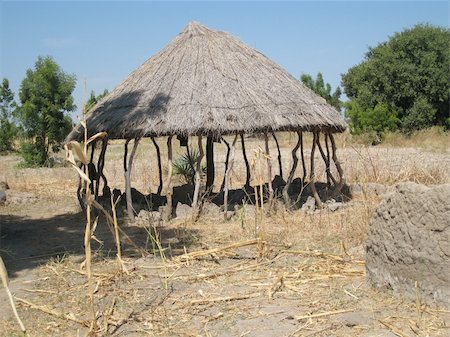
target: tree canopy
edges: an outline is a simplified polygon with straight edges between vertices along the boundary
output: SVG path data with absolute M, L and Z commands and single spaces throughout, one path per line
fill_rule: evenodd
M 56 152 L 59 148 L 61 143 L 72 127 L 72 121 L 66 113 L 75 109 L 72 94 L 75 87 L 76 80 L 74 75 L 66 74 L 52 58 L 48 56 L 38 58 L 35 64 L 34 70 L 30 69 L 26 72 L 26 76 L 22 82 L 20 87 L 19 96 L 21 103 L 17 110 L 16 114 L 22 125 L 25 131 L 28 141 L 23 144 L 22 151 L 26 165 L 43 165 L 47 163 L 50 149 Z
M 4 78 L 0 87 L 0 153 L 13 150 L 13 142 L 15 137 L 17 133 L 17 128 L 11 119 L 12 117 L 12 110 L 15 108 L 14 95 L 10 88 L 8 79 Z
M 101 94 L 98 95 L 97 96 L 93 90 L 91 91 L 90 96 L 85 105 L 84 110 L 86 112 L 87 112 L 96 104 L 103 98 L 107 95 L 108 95 L 109 92 L 106 88 Z
M 361 122 L 368 119 L 369 114 L 376 113 L 376 107 L 382 105 L 383 116 L 379 116 L 383 124 L 409 132 L 434 125 L 450 125 L 449 110 L 450 91 L 449 80 L 450 58 L 450 30 L 446 28 L 433 26 L 428 24 L 420 24 L 395 34 L 389 40 L 369 49 L 362 63 L 349 69 L 347 73 L 342 75 L 342 82 L 345 93 L 353 103 L 347 115 L 351 120 L 354 128 L 360 130 L 368 129 L 373 131 L 372 125 Z
M 342 93 L 340 87 L 338 86 L 333 93 L 331 93 L 332 89 L 330 84 L 324 82 L 323 75 L 319 72 L 315 80 L 308 74 L 302 74 L 300 79 L 305 85 L 311 89 L 317 94 L 324 98 L 329 104 L 333 106 L 339 111 L 341 110 L 342 102 L 340 101 L 340 97 Z

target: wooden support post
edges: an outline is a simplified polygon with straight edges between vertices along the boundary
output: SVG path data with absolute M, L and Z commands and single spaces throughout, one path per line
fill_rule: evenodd
M 232 168 L 234 163 L 235 151 L 235 147 L 238 135 L 236 134 L 233 140 L 231 147 L 230 161 L 228 166 L 226 170 L 225 179 L 224 200 L 224 218 L 229 221 L 228 212 L 228 196 L 230 185 L 230 176 Z
M 272 135 L 275 141 L 277 147 L 278 155 L 279 173 L 280 177 L 283 178 L 282 158 L 279 143 L 276 136 L 274 132 L 272 132 Z
M 167 202 L 164 217 L 163 215 L 164 220 L 169 220 L 172 216 L 172 196 L 173 192 L 171 184 L 172 174 L 172 139 L 173 135 L 169 135 L 167 141 L 167 150 L 168 148 L 167 157 L 167 178 L 165 186 L 166 192 Z
M 268 134 L 264 132 L 265 147 L 265 151 L 267 166 L 267 176 L 268 182 L 269 198 L 268 203 L 269 201 L 269 210 L 271 209 L 273 202 L 273 197 L 274 195 L 272 183 L 273 178 L 272 175 L 272 164 L 271 160 L 270 153 L 268 138 Z
M 226 181 L 226 173 L 228 168 L 230 153 L 230 146 L 228 142 L 222 137 L 221 140 L 223 141 L 227 148 L 227 151 L 225 163 L 224 177 L 220 188 L 220 192 L 222 192 L 224 189 Z
M 297 152 L 300 146 L 301 142 L 301 131 L 297 131 L 298 139 L 296 144 L 292 151 L 292 157 L 293 161 L 291 169 L 285 186 L 283 190 L 283 195 L 286 207 L 288 210 L 291 206 L 291 202 L 289 194 L 289 189 L 293 179 L 296 169 L 298 165 L 298 161 Z
M 321 145 L 320 140 L 320 133 L 317 133 L 316 142 L 318 148 L 322 158 L 325 164 L 325 166 L 327 181 L 328 186 L 331 186 L 331 182 L 332 180 L 335 185 L 336 183 L 336 181 L 334 177 L 331 172 L 330 167 L 330 162 Z
M 161 159 L 161 155 L 159 146 L 156 141 L 154 137 L 151 137 L 151 139 L 155 147 L 156 151 L 158 168 L 159 182 L 159 184 L 157 192 L 158 195 L 161 195 L 162 190 L 163 186 L 162 167 Z
M 340 194 L 342 188 L 345 183 L 345 179 L 343 170 L 339 161 L 337 157 L 337 153 L 335 141 L 333 135 L 329 132 L 329 137 L 331 142 L 332 150 L 332 158 L 336 166 L 336 168 L 338 172 L 339 180 L 334 191 L 333 196 L 335 197 Z
M 301 159 L 303 172 L 302 181 L 302 187 L 303 185 L 304 187 L 307 174 L 306 165 L 304 155 L 304 148 L 303 137 L 303 133 L 304 132 L 300 131 L 300 141 Z
M 96 189 L 98 185 L 97 174 L 97 170 L 94 163 L 94 157 L 96 145 L 97 141 L 95 141 L 90 144 L 91 150 L 90 160 L 88 166 L 88 174 L 89 178 L 91 181 L 89 188 L 90 188 L 90 194 L 94 194 Z
M 130 156 L 128 160 L 128 165 L 126 165 L 126 156 L 124 161 L 125 175 L 126 198 L 127 204 L 127 212 L 129 217 L 133 222 L 134 218 L 134 212 L 132 203 L 131 186 L 131 176 L 132 166 L 134 158 L 138 145 L 140 141 L 140 138 L 135 138 L 134 141 L 133 148 L 130 154 Z M 125 150 L 125 155 L 127 155 L 128 150 L 128 146 L 129 140 L 127 140 L 125 144 L 126 152 Z
M 99 192 L 100 186 L 100 178 L 104 179 L 103 180 L 104 186 L 104 191 L 107 186 L 108 183 L 106 178 L 103 172 L 105 160 L 105 156 L 108 143 L 108 139 L 104 138 L 102 141 L 102 146 L 97 165 L 97 183 L 95 191 L 95 200 L 98 201 Z
M 201 184 L 201 162 L 203 158 L 204 154 L 202 141 L 202 137 L 200 134 L 198 137 L 198 147 L 199 153 L 196 164 L 195 171 L 195 185 L 193 199 L 192 203 L 192 207 L 196 208 L 198 205 L 199 196 L 200 192 Z
M 331 159 L 329 146 L 328 139 L 328 133 L 325 133 L 325 141 L 326 155 L 327 161 L 330 168 L 330 173 L 331 171 Z M 333 181 L 333 184 L 336 185 L 336 181 Z
M 209 136 L 207 137 L 206 150 L 206 160 L 207 164 L 206 168 L 207 170 L 206 177 L 207 175 L 206 182 L 206 189 L 208 193 L 212 191 L 214 186 L 215 175 L 214 154 L 214 141 L 213 137 Z
M 316 206 L 319 208 L 322 208 L 322 203 L 318 194 L 315 183 L 315 169 L 314 171 L 315 156 L 314 158 L 315 152 L 317 133 L 313 132 L 313 140 L 311 153 L 310 170 L 310 182 L 309 180 L 311 190 L 313 195 L 316 202 Z
M 246 181 L 245 186 L 250 186 L 250 182 L 251 176 L 250 167 L 248 159 L 246 152 L 245 144 L 244 139 L 244 134 L 241 133 L 240 135 L 242 150 L 244 161 L 246 168 Z

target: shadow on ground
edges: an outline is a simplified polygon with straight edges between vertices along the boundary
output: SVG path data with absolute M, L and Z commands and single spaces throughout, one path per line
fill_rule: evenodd
M 53 258 L 60 258 L 65 255 L 81 255 L 80 263 L 84 254 L 84 245 L 85 219 L 83 213 L 63 214 L 48 218 L 34 219 L 12 215 L 0 215 L 0 253 L 4 261 L 10 277 L 14 279 L 20 271 L 34 268 L 46 263 Z M 122 238 L 123 257 L 139 256 L 146 253 L 145 248 L 152 249 L 149 233 L 144 227 L 132 226 L 120 226 L 132 241 L 134 245 Z M 195 231 L 187 229 L 178 229 L 159 227 L 158 231 L 163 248 L 170 246 L 170 253 L 176 255 L 178 251 L 182 252 L 184 247 L 188 247 L 198 235 Z M 101 243 L 92 240 L 92 251 L 102 258 L 115 258 L 116 250 L 113 235 L 104 221 L 100 221 L 94 235 Z

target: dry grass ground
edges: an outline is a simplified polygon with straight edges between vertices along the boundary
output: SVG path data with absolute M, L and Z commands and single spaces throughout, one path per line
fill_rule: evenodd
M 230 221 L 224 221 L 221 214 L 204 214 L 196 221 L 189 217 L 175 219 L 164 225 L 151 221 L 122 227 L 140 249 L 124 241 L 124 256 L 129 275 L 119 272 L 112 236 L 104 223 L 100 223 L 95 234 L 98 241 L 93 241 L 95 297 L 98 335 L 129 336 L 449 336 L 450 313 L 437 307 L 406 301 L 385 290 L 372 289 L 365 281 L 364 246 L 369 218 L 382 198 L 374 195 L 362 195 L 335 212 L 324 210 L 309 214 L 300 210 L 288 213 L 280 203 L 276 211 L 263 218 L 261 235 L 265 245 L 256 244 L 256 220 L 253 205 L 243 206 Z M 0 176 L 5 175 L 13 192 L 32 193 L 38 197 L 34 203 L 10 205 L 0 208 L 1 230 L 0 252 L 5 259 L 11 278 L 11 288 L 18 300 L 18 310 L 31 336 L 82 336 L 86 334 L 89 309 L 86 274 L 79 269 L 83 258 L 84 220 L 74 197 L 77 180 L 76 173 L 69 168 L 37 169 L 16 169 L 18 157 L 9 156 L 0 158 Z M 390 185 L 403 181 L 414 181 L 427 184 L 450 183 L 450 136 L 431 131 L 427 136 L 417 135 L 409 139 L 388 139 L 388 145 L 368 147 L 356 143 L 347 135 L 339 136 L 339 154 L 349 183 L 375 182 Z M 150 142 L 144 142 L 139 149 L 132 177 L 133 185 L 145 193 L 156 192 L 158 181 L 154 166 L 156 162 Z M 105 172 L 112 186 L 123 189 L 122 143 L 116 142 L 108 149 Z M 20 336 L 19 331 L 4 294 L 0 291 L 0 336 Z M 282 146 L 284 175 L 290 166 L 290 151 L 296 140 L 293 135 L 283 134 L 278 136 Z M 232 183 L 236 188 L 245 182 L 245 168 L 238 148 Z M 216 186 L 220 186 L 223 175 L 224 145 L 217 144 L 216 149 Z M 256 139 L 249 139 L 246 144 L 249 158 L 262 143 Z M 277 161 L 273 160 L 274 172 L 278 172 Z M 276 149 L 273 145 L 271 153 L 276 158 Z M 164 142 L 159 142 L 164 155 Z M 320 166 L 322 182 L 325 177 Z M 182 153 L 177 145 L 176 153 Z

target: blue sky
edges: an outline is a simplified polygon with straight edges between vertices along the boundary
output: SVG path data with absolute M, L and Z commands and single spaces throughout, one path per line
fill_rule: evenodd
M 64 71 L 77 75 L 77 87 L 74 93 L 76 105 L 81 108 L 83 99 L 83 78 L 87 83 L 87 93 L 94 89 L 97 94 L 105 89 L 112 90 L 130 73 L 147 59 L 165 46 L 191 21 L 196 20 L 213 29 L 227 31 L 261 52 L 280 65 L 297 78 L 303 73 L 315 74 L 320 70 L 333 88 L 340 84 L 340 75 L 350 67 L 361 62 L 368 48 L 386 40 L 395 33 L 419 23 L 429 23 L 449 27 L 449 6 L 447 1 L 374 1 L 346 1 L 236 2 L 156 2 L 144 1 L 136 2 L 114 1 L 42 2 L 0 1 L 0 76 L 8 78 L 17 98 L 20 85 L 27 69 L 32 68 L 39 55 L 51 55 Z

